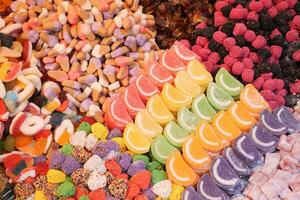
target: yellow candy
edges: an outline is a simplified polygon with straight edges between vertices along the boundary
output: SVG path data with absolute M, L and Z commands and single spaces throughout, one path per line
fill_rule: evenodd
M 112 138 L 111 140 L 119 144 L 120 147 L 122 152 L 126 151 L 126 143 L 125 145 L 124 141 L 122 137 L 114 137 L 116 138 Z
M 58 108 L 61 104 L 58 98 L 56 98 L 46 104 L 42 109 L 42 113 L 47 112 L 44 114 L 50 114 Z M 47 113 L 48 112 L 50 113 Z
M 35 200 L 47 200 L 46 196 L 45 195 L 42 191 L 38 190 L 35 192 L 34 199 Z
M 174 184 L 172 184 L 172 191 L 168 199 L 173 200 L 179 200 L 181 199 L 181 195 L 184 190 L 184 187 Z
M 4 80 L 6 77 L 8 72 L 12 65 L 12 63 L 10 62 L 6 62 L 2 64 L 0 68 L 0 80 Z
M 98 122 L 96 123 L 95 123 L 91 126 L 92 134 L 94 134 L 96 138 L 103 140 L 105 140 L 107 138 L 108 132 L 107 128 L 102 124 Z
M 61 183 L 65 181 L 66 179 L 66 175 L 61 171 L 53 169 L 50 169 L 47 173 L 47 179 L 48 183 Z

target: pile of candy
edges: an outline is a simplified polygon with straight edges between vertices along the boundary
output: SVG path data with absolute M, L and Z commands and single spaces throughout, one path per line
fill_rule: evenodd
M 299 38 L 300 25 L 299 10 L 300 3 L 295 0 L 287 1 L 277 1 L 265 0 L 257 1 L 253 0 L 249 1 L 226 1 L 220 0 L 215 3 L 214 21 L 214 25 L 208 25 L 205 23 L 200 23 L 192 35 L 194 39 L 191 49 L 201 57 L 209 71 L 213 72 L 222 66 L 241 79 L 245 83 L 253 83 L 269 103 L 273 109 L 285 104 L 292 106 L 296 104 L 298 96 L 294 95 L 300 93 L 300 83 L 298 79 L 300 75 L 299 64 L 300 47 Z
M 187 199 L 258 199 L 299 198 L 299 164 L 300 100 L 294 111 L 284 106 L 287 93 L 297 94 L 299 89 L 298 71 L 290 72 L 290 68 L 299 65 L 299 36 L 294 34 L 299 32 L 299 3 L 293 0 L 272 2 L 267 0 L 245 2 L 241 1 L 216 1 L 213 27 L 201 22 L 194 33 L 195 45 L 191 47 L 187 40 L 175 41 L 169 49 L 160 51 L 155 41 L 155 20 L 152 15 L 144 14 L 138 0 L 76 0 L 72 1 L 18 0 L 10 5 L 11 13 L 0 19 L 0 190 L 3 199 L 31 200 L 64 199 L 69 200 L 128 199 L 141 200 L 168 199 L 172 200 Z M 274 184 L 281 179 L 283 184 Z M 185 6 L 186 1 L 178 1 Z

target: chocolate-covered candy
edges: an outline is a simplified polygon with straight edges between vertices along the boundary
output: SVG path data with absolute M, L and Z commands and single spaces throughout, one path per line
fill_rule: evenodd
M 247 165 L 238 157 L 231 147 L 224 148 L 223 155 L 226 159 L 232 168 L 237 174 L 239 177 L 244 178 L 249 176 L 251 172 Z
M 287 127 L 276 118 L 272 113 L 267 110 L 264 110 L 260 115 L 260 123 L 274 135 L 276 135 L 278 136 L 286 133 L 287 131 Z
M 264 162 L 264 158 L 263 156 L 255 146 L 254 144 L 251 140 L 249 136 L 247 136 L 244 134 L 237 138 L 233 145 L 233 149 L 236 154 L 240 157 L 243 162 L 244 162 L 251 168 L 255 167 L 263 163 Z
M 257 124 L 250 130 L 249 135 L 251 139 L 254 144 L 262 153 L 273 152 L 276 150 L 277 145 L 279 141 L 279 139 L 273 135 L 265 128 L 261 125 Z
M 229 198 L 216 184 L 212 178 L 209 174 L 204 174 L 200 179 L 197 185 L 197 191 L 199 194 L 201 198 L 206 199 L 217 199 L 217 198 L 221 200 L 229 200 Z

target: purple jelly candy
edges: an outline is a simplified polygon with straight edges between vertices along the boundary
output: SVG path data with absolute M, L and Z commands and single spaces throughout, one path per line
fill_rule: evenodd
M 287 127 L 278 120 L 272 113 L 267 110 L 264 110 L 260 115 L 260 123 L 274 135 L 276 135 L 278 136 L 286 133 L 287 131 Z
M 235 153 L 239 156 L 242 161 L 244 162 L 251 168 L 255 167 L 263 163 L 264 159 L 264 157 L 263 156 L 255 146 L 249 137 L 244 134 L 245 135 L 242 135 L 236 139 L 233 145 L 233 149 Z
M 244 178 L 249 177 L 250 173 L 251 173 L 249 168 L 248 167 L 236 154 L 231 147 L 228 147 L 224 149 L 223 154 L 229 164 L 232 168 L 237 174 L 239 177 Z
M 130 165 L 131 165 L 132 157 L 130 154 L 126 153 L 125 153 L 123 154 L 122 154 L 118 162 L 123 170 L 123 171 L 127 171 Z
M 216 184 L 210 175 L 206 174 L 204 174 L 200 179 L 197 185 L 197 191 L 201 199 L 216 199 L 225 200 L 229 200 L 229 198 Z
M 283 106 L 274 111 L 274 113 L 279 121 L 287 126 L 289 134 L 290 133 L 296 133 L 300 131 L 300 123 L 293 115 L 292 110 L 285 106 Z
M 259 150 L 264 154 L 268 152 L 274 152 L 276 149 L 279 140 L 276 136 L 272 135 L 269 131 L 262 126 L 258 124 L 251 129 L 249 136 L 254 144 L 257 148 Z
M 148 189 L 143 193 L 147 196 L 148 200 L 154 200 L 158 197 L 157 196 L 152 190 L 153 189 Z
M 129 167 L 127 173 L 128 175 L 132 176 L 138 172 L 144 170 L 146 168 L 145 164 L 143 160 L 136 160 L 138 161 L 134 161 Z
M 61 168 L 64 173 L 68 175 L 72 174 L 74 171 L 82 167 L 81 166 L 80 164 L 74 157 L 70 156 L 66 156 L 66 158 L 64 162 L 62 163 Z
M 195 190 L 193 187 L 190 186 L 188 187 L 184 190 L 182 194 L 182 198 L 180 199 L 185 200 L 205 200 L 205 198 L 200 197 L 200 196 Z
M 231 195 L 239 193 L 244 189 L 244 185 L 241 180 L 231 167 L 224 157 L 221 156 L 217 156 L 212 162 L 210 169 L 210 174 L 218 186 L 222 188 L 226 193 Z

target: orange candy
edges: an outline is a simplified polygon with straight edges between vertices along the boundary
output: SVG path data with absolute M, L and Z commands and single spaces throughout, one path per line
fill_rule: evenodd
M 18 135 L 20 136 L 15 136 L 16 144 L 15 143 L 16 147 L 16 148 L 23 147 L 31 143 L 33 139 L 32 136 Z
M 225 111 L 221 111 L 217 113 L 213 119 L 212 124 L 213 127 L 218 137 L 225 140 L 231 141 L 238 137 L 241 133 L 241 131 L 232 121 L 228 115 Z
M 181 155 L 178 151 L 176 151 L 167 159 L 166 164 L 166 168 L 167 174 L 170 180 L 176 184 L 182 186 L 186 186 L 184 187 L 195 185 L 199 178 L 198 176 L 192 169 L 184 160 Z
M 183 157 L 186 162 L 197 172 L 201 173 L 205 172 L 209 169 L 209 165 L 211 161 L 211 159 L 207 153 L 201 146 L 201 142 L 199 138 L 195 136 L 191 135 L 192 136 L 189 136 L 187 140 L 184 142 L 182 150 L 183 152 Z
M 228 115 L 233 122 L 234 122 L 236 126 L 240 128 L 241 130 L 246 132 L 250 130 L 250 129 L 256 122 L 256 121 L 247 111 L 244 105 L 239 101 L 231 105 L 226 112 L 228 113 Z

